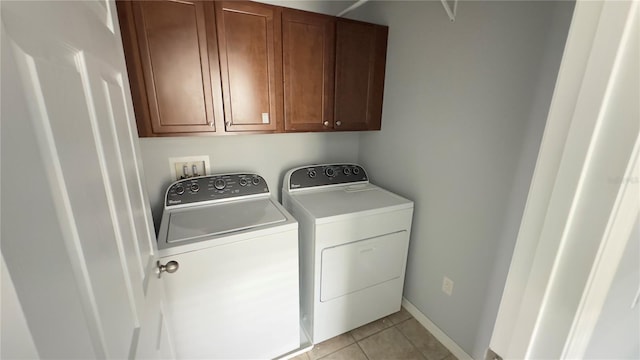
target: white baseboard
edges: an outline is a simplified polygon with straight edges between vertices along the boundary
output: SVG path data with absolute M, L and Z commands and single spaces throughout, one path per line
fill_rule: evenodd
M 421 324 L 456 357 L 461 360 L 473 360 L 473 358 L 468 354 L 456 343 L 449 337 L 411 303 L 407 299 L 403 297 L 402 304 L 409 313 Z

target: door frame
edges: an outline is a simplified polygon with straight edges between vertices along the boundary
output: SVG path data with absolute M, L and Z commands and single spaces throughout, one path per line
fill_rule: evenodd
M 624 176 L 618 185 L 612 209 L 597 212 L 597 216 L 606 220 L 607 227 L 598 244 L 592 244 L 592 249 L 581 253 L 566 253 L 571 247 L 570 228 L 583 210 L 579 205 L 593 195 L 583 191 L 585 183 L 593 180 L 588 171 L 596 162 L 597 147 L 604 111 L 612 101 L 611 86 L 615 83 L 622 59 L 629 48 L 629 37 L 638 22 L 639 2 L 635 0 L 622 2 L 590 1 L 579 0 L 576 5 L 536 166 L 508 276 L 490 344 L 491 350 L 503 358 L 531 358 L 543 354 L 555 358 L 574 357 L 584 351 L 595 322 L 588 310 L 599 312 L 606 293 L 597 295 L 592 289 L 597 286 L 608 288 L 612 280 L 630 231 L 638 215 L 638 195 L 637 166 L 639 147 L 636 133 L 634 150 L 620 150 L 619 155 L 629 159 Z M 569 291 L 559 284 L 571 278 L 581 283 Z M 567 295 L 580 301 L 564 303 L 562 308 L 554 299 Z M 553 326 L 559 329 L 552 340 L 545 329 Z M 611 142 L 607 144 L 615 148 L 617 144 Z

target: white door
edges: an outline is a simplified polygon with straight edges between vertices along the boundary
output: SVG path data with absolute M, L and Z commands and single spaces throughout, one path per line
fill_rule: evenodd
M 157 252 L 146 191 L 143 186 L 138 141 L 115 6 L 111 1 L 3 1 L 1 5 L 2 27 L 2 183 L 2 253 L 33 342 L 41 358 L 146 358 L 173 357 L 162 309 L 164 289 L 156 274 Z M 12 325 L 2 322 L 2 330 L 10 331 Z M 0 353 L 4 359 L 12 354 Z

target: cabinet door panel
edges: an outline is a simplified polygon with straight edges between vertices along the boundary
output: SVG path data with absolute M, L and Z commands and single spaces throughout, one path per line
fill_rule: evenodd
M 208 132 L 215 131 L 214 111 L 206 30 L 204 3 L 184 1 L 140 1 L 132 3 L 135 29 L 140 55 L 141 66 L 143 74 L 146 99 L 151 126 L 152 134 L 158 134 L 192 132 Z M 216 91 L 216 101 L 220 102 L 220 91 Z M 219 105 L 216 115 L 222 116 Z M 213 71 L 219 70 L 214 66 Z
M 336 130 L 379 130 L 381 121 L 388 28 L 383 26 L 339 19 L 337 23 L 336 38 L 336 55 L 335 126 Z
M 285 131 L 316 131 L 329 130 L 333 128 L 334 66 L 335 60 L 335 18 L 323 15 L 285 9 L 282 16 L 283 30 L 283 63 L 284 87 Z
M 227 131 L 275 131 L 278 114 L 278 95 L 281 91 L 281 63 L 281 43 L 280 8 L 257 3 L 238 1 L 222 1 L 215 4 L 223 86 L 225 91 L 225 121 Z

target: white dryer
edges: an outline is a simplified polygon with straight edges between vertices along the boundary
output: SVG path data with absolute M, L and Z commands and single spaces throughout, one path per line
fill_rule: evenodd
M 168 312 L 176 353 L 180 359 L 267 359 L 274 358 L 300 348 L 300 331 L 298 277 L 298 222 L 278 203 L 271 198 L 269 190 L 263 178 L 255 174 L 226 174 L 192 178 L 173 183 L 166 192 L 165 205 L 158 237 L 159 253 L 163 269 L 171 274 L 161 273 L 168 297 Z
M 365 171 L 361 166 L 353 164 L 328 164 L 298 167 L 287 172 L 283 181 L 283 204 L 299 222 L 300 252 L 300 287 L 302 323 L 311 336 L 313 343 L 318 343 L 400 310 L 413 210 L 413 202 L 370 183 Z

